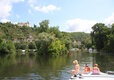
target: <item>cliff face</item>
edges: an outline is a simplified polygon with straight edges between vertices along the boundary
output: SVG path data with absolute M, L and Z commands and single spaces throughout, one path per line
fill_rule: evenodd
M 25 42 L 31 42 L 35 41 L 34 37 L 31 35 L 28 36 L 30 37 L 24 38 L 17 39 L 17 38 L 12 41 L 16 43 Z

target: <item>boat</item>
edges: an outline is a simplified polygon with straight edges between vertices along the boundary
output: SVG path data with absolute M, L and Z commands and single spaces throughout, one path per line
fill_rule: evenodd
M 99 75 L 92 75 L 92 73 L 86 74 L 78 75 L 74 77 L 75 76 L 70 76 L 72 77 L 68 80 L 114 80 L 114 75 L 111 75 L 104 73 L 101 72 Z

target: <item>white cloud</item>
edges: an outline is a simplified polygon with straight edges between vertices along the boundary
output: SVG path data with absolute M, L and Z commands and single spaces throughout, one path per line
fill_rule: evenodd
M 109 16 L 111 17 L 105 18 L 104 23 L 109 24 L 110 24 L 114 23 L 114 13 L 111 14 L 113 15 Z
M 60 8 L 55 7 L 57 6 L 51 5 L 49 5 L 47 6 L 40 7 L 36 6 L 34 8 L 35 10 L 47 13 L 51 11 L 58 10 L 60 10 Z
M 78 19 L 69 20 L 66 22 L 67 26 L 67 31 L 70 32 L 85 32 L 89 33 L 92 29 L 90 28 L 96 23 L 98 22 L 96 21 L 85 20 L 81 19 L 77 18 Z
M 0 0 L 0 17 L 3 18 L 10 16 L 10 12 L 12 9 L 12 4 L 15 3 L 22 1 L 25 1 L 23 0 Z
M 99 21 L 83 20 L 85 19 L 75 18 L 77 19 L 68 20 L 66 23 L 67 28 L 65 29 L 69 32 L 86 32 L 88 33 L 93 30 L 90 28 Z M 107 25 L 110 24 L 114 23 L 114 13 L 112 13 L 112 15 L 107 18 L 106 18 L 100 23 L 103 23 Z
M 10 20 L 6 19 L 1 19 L 2 24 L 3 23 L 10 22 Z
M 36 0 L 28 0 L 28 2 L 31 8 L 32 6 L 33 8 L 33 6 L 36 2 Z
M 60 8 L 56 7 L 57 6 L 50 4 L 52 5 L 44 6 L 40 7 L 35 5 L 36 2 L 37 4 L 37 1 L 35 0 L 28 0 L 28 2 L 31 8 L 35 9 L 34 10 L 46 13 L 48 13 L 55 10 L 60 10 Z
M 8 3 L 4 2 L 6 1 L 1 1 L 0 4 L 0 17 L 6 17 L 10 15 L 10 13 L 9 13 L 11 10 L 12 6 Z

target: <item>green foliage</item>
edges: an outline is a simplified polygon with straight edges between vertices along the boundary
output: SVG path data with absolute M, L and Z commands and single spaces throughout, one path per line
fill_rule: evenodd
M 53 35 L 43 32 L 44 33 L 40 33 L 38 36 L 38 40 L 36 41 L 36 45 L 38 50 L 38 54 L 45 55 L 50 54 L 48 55 L 53 54 L 57 55 L 61 54 L 61 55 L 68 52 L 68 49 L 69 51 L 71 41 L 67 38 L 63 37 L 64 38 L 64 42 L 62 38 L 61 41 L 53 36 Z
M 6 46 L 5 42 L 1 42 L 0 45 L 0 53 L 3 54 L 7 54 L 8 53 L 7 44 Z
M 29 49 L 36 49 L 36 46 L 34 42 L 30 42 L 28 46 Z
M 19 43 L 15 43 L 15 47 L 16 49 L 20 49 L 21 44 Z
M 15 48 L 18 49 L 23 49 L 23 50 L 27 49 L 27 44 L 25 43 L 15 43 Z
M 50 54 L 48 52 L 48 48 L 50 44 L 54 41 L 55 38 L 49 34 L 44 32 L 42 34 L 41 32 L 38 36 L 38 40 L 34 43 L 36 43 L 36 46 L 38 50 L 38 54 L 44 55 L 45 54 Z
M 85 46 L 87 49 L 92 48 L 92 43 L 90 39 L 86 39 L 82 41 L 82 44 L 85 45 Z
M 62 33 L 60 31 L 58 26 L 56 27 L 51 27 L 49 28 L 49 32 L 53 34 L 52 35 L 58 38 L 61 38 L 62 37 Z
M 67 47 L 66 49 L 65 44 L 61 44 L 63 43 L 59 40 L 55 40 L 57 41 L 52 42 L 48 48 L 48 52 L 51 54 L 56 55 L 61 55 L 67 53 Z
M 71 33 L 70 33 L 72 37 L 72 41 L 77 40 L 75 41 L 80 41 L 81 42 L 86 39 L 90 39 L 90 34 L 89 33 L 79 32 L 73 32 Z
M 107 33 L 108 29 L 108 27 L 104 25 L 106 24 L 101 23 L 97 23 L 92 27 L 93 31 L 91 34 L 92 34 L 92 38 L 94 43 L 92 44 L 95 44 L 97 49 L 100 50 L 104 48 L 105 42 L 107 39 L 106 34 L 107 36 L 108 31 Z
M 15 51 L 15 46 L 13 42 L 10 40 L 9 39 L 6 43 L 7 45 L 8 53 L 15 53 L 16 49 Z
M 64 45 L 65 43 L 65 46 L 68 50 L 71 49 L 73 43 L 72 42 L 70 34 L 66 33 L 63 33 L 63 37 L 59 39 L 61 40 Z
M 51 54 L 51 52 L 49 53 L 48 49 L 52 50 L 49 48 L 47 48 L 51 45 L 51 46 L 53 50 L 52 43 L 55 44 L 57 40 L 58 46 L 62 46 L 62 49 L 60 49 L 62 51 L 59 51 L 61 53 L 58 53 L 58 50 L 57 53 L 58 54 L 63 54 L 68 52 L 72 47 L 73 43 L 72 43 L 75 39 L 77 42 L 77 40 L 82 42 L 84 38 L 85 39 L 90 38 L 89 34 L 83 33 L 73 32 L 75 33 L 62 32 L 60 31 L 58 26 L 56 26 L 50 27 L 49 24 L 49 20 L 45 20 L 39 23 L 40 26 L 34 25 L 34 27 L 29 27 L 23 26 L 23 27 L 10 23 L 0 23 L 0 35 L 2 36 L 2 40 L 5 40 L 0 42 L 3 42 L 1 43 L 3 47 L 1 47 L 1 51 L 0 52 L 2 52 L 2 51 L 6 53 L 9 53 L 10 50 L 11 52 L 16 50 L 23 49 L 34 49 L 36 48 L 38 52 L 38 54 L 47 54 Z M 85 48 L 85 45 L 87 44 L 83 44 L 79 47 L 83 47 L 82 45 L 84 45 Z M 15 43 L 15 46 L 13 46 L 14 45 L 13 42 Z M 31 39 L 33 39 L 32 41 L 31 43 Z M 11 41 L 6 41 L 9 40 Z M 60 40 L 60 44 L 59 42 Z M 60 48 L 56 48 L 58 49 Z M 12 43 L 12 46 L 11 45 Z
M 36 34 L 37 32 L 33 30 L 36 30 L 30 27 L 24 27 L 26 26 L 21 27 L 10 23 L 0 23 L 0 35 L 3 36 L 3 39 L 9 40 L 7 39 L 15 41 L 14 40 L 22 41 L 22 43 L 24 39 L 25 41 L 29 36 L 30 35 L 34 37 L 38 36 Z
M 15 25 L 11 23 L 0 23 L 0 35 L 2 36 L 2 40 L 3 39 L 7 41 L 5 42 L 4 41 L 0 44 L 2 44 L 1 50 L 0 52 L 10 53 L 8 52 L 17 49 L 15 50 L 24 49 L 30 48 L 28 49 L 33 49 L 37 48 L 38 54 L 49 54 L 48 51 L 48 47 L 53 43 L 51 42 L 56 41 L 56 39 L 60 40 L 62 44 L 59 45 L 63 45 L 64 43 L 65 49 L 66 47 L 68 51 L 70 49 L 72 44 L 70 43 L 72 43 L 71 38 L 69 35 L 71 34 L 64 32 L 62 32 L 60 31 L 58 26 L 56 27 L 50 27 L 49 29 L 49 21 L 47 20 L 45 20 L 41 22 L 39 27 L 36 26 L 38 25 L 34 25 L 34 27 L 28 27 L 24 26 L 22 27 Z M 32 36 L 34 40 L 33 42 L 29 42 L 28 40 L 30 40 L 30 36 Z M 10 44 L 10 41 L 7 42 L 8 39 L 9 40 L 10 40 L 15 42 L 15 46 L 13 46 L 14 45 L 11 41 L 11 44 Z M 7 45 L 8 43 L 8 47 Z M 13 44 L 12 45 L 12 46 L 10 45 Z M 64 49 L 63 51 L 65 51 Z
M 72 32 L 71 34 L 70 32 L 71 38 L 69 38 L 73 41 L 72 42 L 76 41 L 77 42 L 73 44 L 73 47 L 76 48 L 82 49 L 86 48 L 90 49 L 88 48 L 92 47 L 91 42 L 90 34 L 89 33 L 79 32 Z
M 48 32 L 49 30 L 49 20 L 45 20 L 39 23 L 40 25 L 39 31 L 40 33 L 43 32 Z
M 103 50 L 111 52 L 114 52 L 114 25 L 113 23 L 111 28 L 110 28 L 106 26 L 104 26 L 106 25 L 102 23 L 98 23 L 96 24 L 92 27 L 93 31 L 92 33 L 91 31 L 92 42 L 94 46 L 95 44 L 95 47 L 99 50 Z
M 4 54 L 13 53 L 15 52 L 15 48 L 14 44 L 11 40 L 7 40 L 5 43 L 0 37 L 0 54 Z
M 106 42 L 105 40 L 105 44 L 104 49 L 110 52 L 114 52 L 114 23 L 113 23 L 111 28 L 110 28 L 108 32 L 111 34 L 107 34 L 107 38 L 108 38 Z

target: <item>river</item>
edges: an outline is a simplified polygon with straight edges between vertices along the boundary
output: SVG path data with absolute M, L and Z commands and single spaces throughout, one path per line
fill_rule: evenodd
M 91 70 L 94 63 L 100 64 L 99 65 L 99 67 L 102 72 L 110 71 L 114 71 L 114 56 L 108 54 L 96 53 L 74 52 L 76 51 L 72 52 L 72 55 L 53 56 L 36 56 L 25 54 L 27 55 L 17 55 L 9 54 L 11 55 L 1 56 L 0 59 L 0 80 L 68 80 L 72 74 L 71 75 L 71 70 L 74 69 L 73 60 L 77 59 L 78 60 L 81 67 L 81 71 L 83 71 L 85 63 L 86 64 L 88 64 L 90 66 Z

